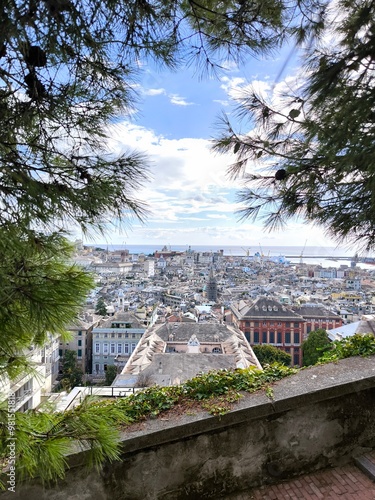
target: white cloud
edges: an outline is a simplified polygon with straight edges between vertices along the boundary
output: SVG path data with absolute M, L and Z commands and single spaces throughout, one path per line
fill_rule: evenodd
M 166 93 L 164 88 L 152 88 L 148 89 L 143 89 L 143 93 L 146 95 L 151 96 L 162 95 Z
M 222 106 L 226 107 L 230 105 L 230 101 L 229 100 L 225 100 L 215 99 L 212 101 L 218 103 Z
M 211 144 L 209 140 L 192 138 L 172 139 L 157 135 L 151 130 L 124 121 L 112 126 L 109 132 L 109 148 L 117 154 L 134 149 L 147 152 L 151 162 L 154 189 L 161 190 L 179 190 L 185 197 L 190 193 L 195 196 L 205 193 L 213 193 L 213 188 L 217 189 L 224 188 L 228 189 L 236 187 L 226 174 L 228 165 L 233 161 L 233 155 L 215 155 L 211 150 Z
M 189 106 L 194 104 L 193 102 L 189 102 L 185 100 L 186 99 L 182 97 L 177 94 L 169 94 L 168 96 L 170 99 L 171 104 L 172 104 L 180 106 Z
M 226 215 L 220 214 L 207 214 L 207 218 L 212 219 L 220 219 L 227 220 L 231 219 Z

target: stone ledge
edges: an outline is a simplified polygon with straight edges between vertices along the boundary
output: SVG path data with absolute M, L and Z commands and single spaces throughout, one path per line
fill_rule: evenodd
M 69 455 L 70 468 L 65 479 L 46 489 L 36 480 L 17 486 L 17 494 L 6 492 L 0 495 L 6 499 L 57 500 L 64 498 L 80 500 L 95 498 L 101 500 L 193 500 L 197 498 L 218 499 L 234 492 L 246 491 L 263 484 L 273 484 L 298 475 L 348 462 L 353 457 L 365 453 L 367 448 L 375 446 L 375 356 L 370 358 L 350 358 L 336 363 L 309 368 L 274 384 L 274 400 L 270 401 L 263 392 L 246 394 L 233 411 L 221 417 L 212 417 L 205 412 L 164 420 L 160 418 L 143 422 L 141 431 L 122 433 L 123 454 L 121 460 L 105 465 L 102 471 L 92 470 L 88 476 L 84 464 L 85 452 Z
M 165 443 L 188 438 L 204 433 L 239 424 L 243 422 L 263 418 L 272 417 L 277 414 L 299 408 L 306 405 L 340 397 L 355 392 L 359 392 L 375 386 L 375 356 L 365 358 L 361 357 L 348 358 L 335 363 L 315 366 L 302 370 L 296 374 L 276 382 L 273 386 L 274 397 L 271 401 L 263 391 L 245 394 L 232 411 L 222 416 L 212 416 L 205 412 L 201 412 L 194 415 L 187 415 L 167 421 L 159 419 L 146 421 L 141 431 L 122 434 L 122 440 L 124 453 L 130 453 Z

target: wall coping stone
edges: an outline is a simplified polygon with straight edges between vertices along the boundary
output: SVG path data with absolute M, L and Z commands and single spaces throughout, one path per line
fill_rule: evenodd
M 126 430 L 120 434 L 123 450 L 123 456 L 163 444 L 191 438 L 200 434 L 215 431 L 219 429 L 236 425 L 246 421 L 263 419 L 311 404 L 340 397 L 354 392 L 358 392 L 375 387 L 375 356 L 365 357 L 357 356 L 331 363 L 309 367 L 272 384 L 273 392 L 272 400 L 261 390 L 254 393 L 241 393 L 245 396 L 236 403 L 232 411 L 222 416 L 213 416 L 205 411 L 198 411 L 193 415 L 184 415 L 173 417 L 168 420 L 164 419 L 162 415 L 155 419 L 149 419 L 142 423 L 142 430 Z M 85 452 L 70 455 L 69 462 L 71 467 L 82 465 L 84 461 Z

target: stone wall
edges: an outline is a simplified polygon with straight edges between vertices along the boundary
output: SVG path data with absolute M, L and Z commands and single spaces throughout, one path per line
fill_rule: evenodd
M 221 499 L 232 493 L 248 490 L 261 484 L 272 483 L 321 468 L 343 464 L 375 445 L 375 357 L 367 358 L 352 358 L 328 365 L 312 367 L 275 384 L 273 401 L 267 398 L 264 392 L 247 395 L 237 404 L 235 410 L 221 417 L 212 417 L 204 413 L 151 420 L 143 424 L 141 429 L 123 435 L 123 454 L 122 461 L 106 465 L 102 471 L 92 471 L 88 474 L 82 465 L 84 458 L 81 453 L 70 457 L 71 469 L 64 480 L 47 490 L 42 488 L 36 481 L 27 485 L 17 484 L 15 493 L 2 493 L 0 497 L 16 499 L 59 500 L 92 500 L 178 500 Z

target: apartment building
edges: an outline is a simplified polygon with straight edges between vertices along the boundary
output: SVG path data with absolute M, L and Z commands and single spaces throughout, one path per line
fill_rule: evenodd
M 57 336 L 49 335 L 47 343 L 42 347 L 31 345 L 28 350 L 24 353 L 30 362 L 32 369 L 27 373 L 23 373 L 11 380 L 6 376 L 0 377 L 0 401 L 4 401 L 11 397 L 15 402 L 13 407 L 15 411 L 24 411 L 37 408 L 41 404 L 43 395 L 47 395 L 56 383 L 59 367 L 59 342 Z
M 242 301 L 231 306 L 231 320 L 245 335 L 251 346 L 262 344 L 270 344 L 290 354 L 292 358 L 292 364 L 302 366 L 302 357 L 301 344 L 303 340 L 305 326 L 305 320 L 301 315 L 294 312 L 276 300 L 268 297 L 259 297 L 250 305 Z

